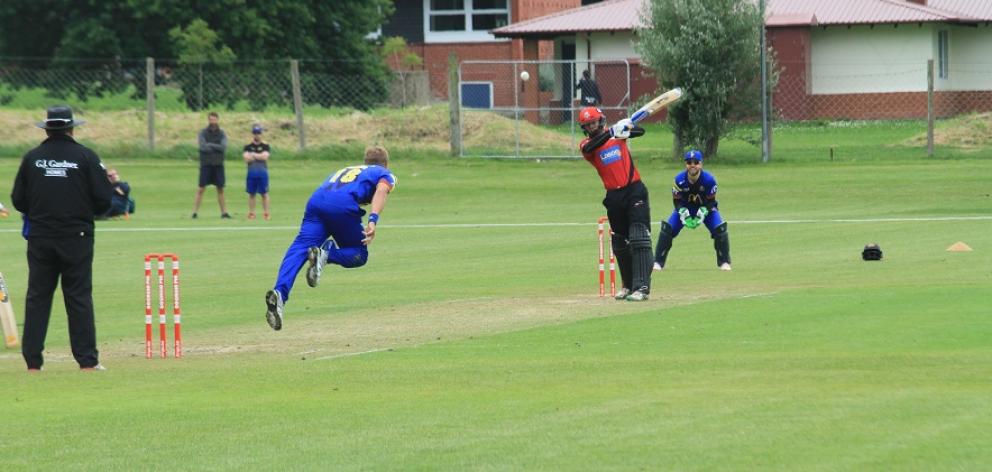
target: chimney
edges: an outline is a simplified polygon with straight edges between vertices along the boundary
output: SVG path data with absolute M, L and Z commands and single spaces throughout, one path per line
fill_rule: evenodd
M 923 6 L 927 6 L 927 0 L 907 0 L 908 2 L 916 4 Z

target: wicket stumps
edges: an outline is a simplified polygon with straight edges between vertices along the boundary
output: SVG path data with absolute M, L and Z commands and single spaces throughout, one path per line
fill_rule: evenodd
M 606 295 L 605 288 L 605 254 L 608 253 L 609 259 L 610 297 L 616 292 L 616 267 L 615 256 L 612 247 L 612 231 L 606 231 L 606 225 L 608 218 L 604 216 L 599 218 L 597 231 L 598 235 L 599 259 L 598 257 L 599 280 L 599 296 L 602 297 Z
M 174 342 L 174 357 L 182 358 L 181 317 L 180 300 L 179 255 L 168 253 L 149 253 L 144 256 L 145 268 L 145 356 L 149 359 L 153 358 L 152 339 L 152 284 L 151 277 L 153 260 L 157 260 L 158 291 L 159 339 L 160 357 L 164 358 L 168 357 L 167 348 L 166 318 L 165 261 L 168 257 L 172 262 L 172 286 Z

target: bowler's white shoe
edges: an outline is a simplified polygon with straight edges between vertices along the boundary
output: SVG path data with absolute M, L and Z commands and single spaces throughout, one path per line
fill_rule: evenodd
M 266 319 L 271 328 L 276 331 L 281 330 L 282 324 L 284 303 L 280 292 L 273 290 L 269 290 L 266 294 L 265 299 L 267 307 Z
M 615 300 L 624 300 L 629 296 L 631 292 L 628 288 L 624 287 L 622 287 L 614 296 Z
M 306 275 L 307 284 L 311 287 L 315 287 L 318 285 L 326 259 L 326 251 L 321 247 L 314 246 L 309 248 L 307 253 L 308 267 Z
M 722 271 L 731 271 L 732 269 L 730 263 L 726 262 L 719 266 L 719 269 Z
M 656 261 L 653 265 L 653 271 L 659 271 L 663 270 L 663 267 L 657 262 Z

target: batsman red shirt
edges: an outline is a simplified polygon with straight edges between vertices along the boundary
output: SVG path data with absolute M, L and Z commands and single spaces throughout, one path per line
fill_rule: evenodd
M 627 186 L 634 182 L 640 181 L 639 173 L 634 165 L 625 139 L 610 138 L 602 145 L 591 152 L 582 152 L 584 158 L 594 166 L 600 176 L 606 190 L 616 190 Z M 579 146 L 582 150 L 592 138 L 585 138 Z

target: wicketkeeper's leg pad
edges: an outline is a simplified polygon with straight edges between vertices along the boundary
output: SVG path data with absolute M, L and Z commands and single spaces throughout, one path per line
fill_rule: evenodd
M 717 266 L 721 266 L 722 264 L 731 262 L 729 243 L 729 236 L 726 221 L 715 228 L 713 234 L 714 244 L 717 260 Z
M 663 221 L 662 223 L 655 253 L 655 262 L 664 267 L 669 252 L 671 248 L 674 237 L 674 231 L 671 225 L 667 222 Z

